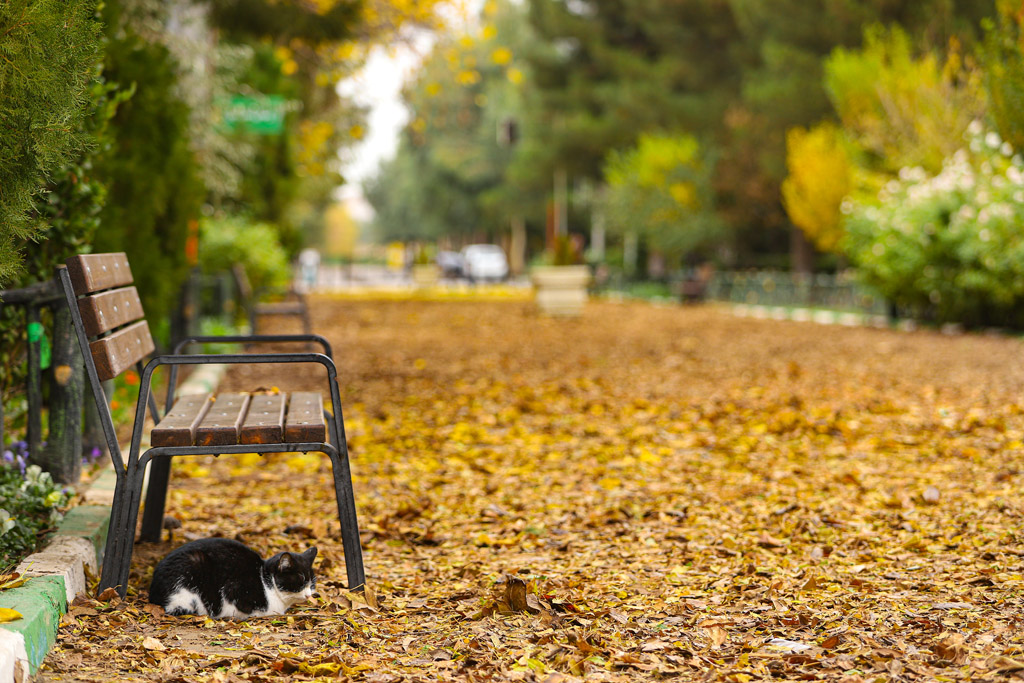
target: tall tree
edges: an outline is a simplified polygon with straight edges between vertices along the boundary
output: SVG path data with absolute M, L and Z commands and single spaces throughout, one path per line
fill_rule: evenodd
M 20 250 L 25 240 L 38 236 L 41 225 L 30 213 L 48 178 L 73 159 L 89 140 L 83 124 L 91 106 L 90 85 L 95 76 L 95 65 L 99 47 L 100 27 L 94 19 L 96 0 L 9 0 L 0 4 L 0 55 L 4 56 L 0 70 L 0 286 L 10 281 L 20 269 Z

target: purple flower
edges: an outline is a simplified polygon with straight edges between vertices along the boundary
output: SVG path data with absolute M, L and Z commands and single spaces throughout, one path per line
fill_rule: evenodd
M 5 462 L 12 463 L 14 462 L 14 453 L 10 450 L 5 450 L 2 455 L 2 457 Z

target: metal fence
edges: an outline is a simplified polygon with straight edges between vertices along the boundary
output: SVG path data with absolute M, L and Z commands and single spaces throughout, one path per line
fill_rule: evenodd
M 711 300 L 750 305 L 821 308 L 872 315 L 887 315 L 887 304 L 885 299 L 871 292 L 858 283 L 850 274 L 820 274 L 804 275 L 777 271 L 753 271 L 749 272 L 725 272 L 715 273 L 708 285 L 706 297 Z
M 857 281 L 852 273 L 803 275 L 782 271 L 722 271 L 714 273 L 705 285 L 702 299 L 711 301 L 778 308 L 806 308 L 823 309 L 873 316 L 886 316 L 889 312 L 886 300 L 867 289 Z M 614 295 L 623 295 L 635 298 L 660 300 L 683 299 L 686 291 L 694 291 L 692 284 L 700 280 L 696 271 L 682 271 L 665 280 L 635 280 L 626 278 L 619 272 L 608 273 L 598 284 L 597 291 Z

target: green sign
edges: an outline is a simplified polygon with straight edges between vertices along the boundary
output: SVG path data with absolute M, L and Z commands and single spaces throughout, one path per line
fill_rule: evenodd
M 284 116 L 288 108 L 288 104 L 284 97 L 277 95 L 248 96 L 244 95 L 234 95 L 217 99 L 217 103 L 221 114 L 221 126 L 230 131 L 242 131 L 266 135 L 280 134 L 283 130 Z

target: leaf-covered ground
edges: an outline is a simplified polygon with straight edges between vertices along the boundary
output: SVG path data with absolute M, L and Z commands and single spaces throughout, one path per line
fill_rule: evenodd
M 332 340 L 339 363 L 370 589 L 364 599 L 347 592 L 327 463 L 312 455 L 177 462 L 169 513 L 183 521 L 173 541 L 211 535 L 238 537 L 265 553 L 319 546 L 322 598 L 278 618 L 238 622 L 166 617 L 145 605 L 145 591 L 154 563 L 174 545 L 138 546 L 127 602 L 79 601 L 62 625 L 60 643 L 39 680 L 268 681 L 344 677 L 354 681 L 791 680 L 996 680 L 1024 672 L 1022 498 L 1024 439 L 1024 350 L 1019 339 L 974 335 L 948 336 L 741 319 L 712 308 L 662 308 L 639 304 L 592 303 L 579 321 L 538 319 L 525 301 L 441 302 L 333 300 L 317 299 L 315 326 Z M 284 390 L 316 387 L 316 370 L 283 375 L 256 366 L 229 374 L 224 389 L 278 386 Z

